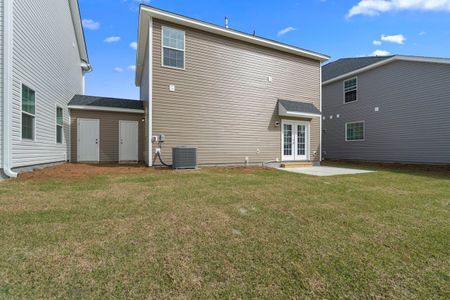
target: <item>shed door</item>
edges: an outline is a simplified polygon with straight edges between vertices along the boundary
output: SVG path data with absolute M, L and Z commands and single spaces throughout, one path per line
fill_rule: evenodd
M 98 119 L 77 119 L 77 132 L 78 136 L 77 143 L 77 162 L 94 162 L 98 163 L 100 158 L 99 151 L 100 136 L 99 130 L 100 130 L 99 126 L 100 122 Z
M 138 139 L 139 126 L 138 121 L 124 121 L 120 120 L 119 123 L 119 162 L 138 162 L 138 153 L 139 137 Z

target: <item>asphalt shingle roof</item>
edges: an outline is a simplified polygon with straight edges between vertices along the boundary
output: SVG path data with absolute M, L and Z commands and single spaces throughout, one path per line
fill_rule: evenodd
M 143 110 L 144 108 L 143 102 L 138 100 L 122 99 L 116 98 L 102 97 L 79 95 L 75 95 L 69 103 L 69 106 L 93 106 L 102 107 L 119 108 L 130 109 Z
M 336 61 L 327 64 L 323 66 L 322 71 L 322 81 L 325 82 L 334 78 L 348 73 L 365 67 L 393 57 L 394 56 L 378 56 L 376 57 L 368 57 L 346 58 L 340 59 Z
M 296 101 L 282 100 L 280 98 L 279 102 L 287 111 L 294 112 L 306 113 L 315 114 L 321 114 L 320 110 L 313 105 L 312 103 L 300 102 Z

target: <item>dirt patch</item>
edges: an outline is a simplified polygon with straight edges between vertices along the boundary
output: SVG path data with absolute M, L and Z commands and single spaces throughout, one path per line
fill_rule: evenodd
M 208 170 L 210 172 L 215 173 L 219 173 L 234 172 L 244 174 L 253 174 L 263 170 L 268 170 L 271 168 L 265 167 L 253 166 L 249 167 L 239 166 L 234 167 L 232 166 L 228 166 L 226 167 L 203 167 L 202 169 Z
M 19 180 L 36 180 L 59 179 L 73 179 L 100 175 L 117 174 L 134 174 L 155 172 L 155 169 L 149 168 L 143 165 L 134 165 L 102 164 L 98 165 L 82 164 L 74 164 L 69 163 L 42 169 L 37 169 L 32 172 L 23 173 L 18 176 Z

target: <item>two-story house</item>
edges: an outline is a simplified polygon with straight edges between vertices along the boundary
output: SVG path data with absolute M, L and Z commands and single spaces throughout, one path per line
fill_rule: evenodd
M 394 55 L 396 56 L 347 58 L 327 64 L 323 68 L 323 148 L 325 158 L 335 160 L 353 160 L 385 162 L 440 164 L 450 164 L 450 59 Z
M 84 94 L 84 73 L 90 70 L 77 0 L 62 1 L 56 0 L 37 1 L 33 0 L 0 0 L 0 6 L 0 172 L 1 176 L 15 177 L 18 170 L 25 167 L 66 161 L 70 155 L 69 111 L 67 104 L 75 94 Z
M 167 162 L 171 162 L 171 147 L 178 145 L 192 145 L 198 149 L 198 162 L 203 165 L 258 163 L 269 161 L 298 161 L 319 162 L 321 158 L 321 63 L 329 59 L 326 55 L 288 45 L 231 29 L 143 5 L 140 9 L 136 78 L 145 108 L 145 129 L 144 156 L 148 164 L 152 165 L 157 143 L 152 143 L 152 137 L 163 133 L 166 138 L 161 157 Z

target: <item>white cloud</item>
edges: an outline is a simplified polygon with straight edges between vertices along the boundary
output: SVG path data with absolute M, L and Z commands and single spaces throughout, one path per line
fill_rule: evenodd
M 114 71 L 118 73 L 121 73 L 125 70 L 124 69 L 120 67 L 116 67 L 115 66 Z
M 90 30 L 95 30 L 99 29 L 100 25 L 100 23 L 95 21 L 91 19 L 83 19 L 82 22 L 83 27 Z
M 427 34 L 426 33 L 425 31 L 421 31 L 420 33 L 419 31 L 419 36 L 423 36 Z
M 381 45 L 382 43 L 382 42 L 378 40 L 374 40 L 372 43 L 374 44 L 372 45 Z
M 112 43 L 120 41 L 121 38 L 118 36 L 110 36 L 112 37 L 108 37 L 103 41 L 107 43 Z
M 137 42 L 132 42 L 132 44 L 131 42 L 129 46 L 131 47 L 131 48 L 136 50 L 138 45 Z
M 385 50 L 376 50 L 369 55 L 371 56 L 387 56 L 391 54 L 391 53 Z
M 384 33 L 381 37 L 381 41 L 394 43 L 399 44 L 404 44 L 404 43 L 406 39 L 402 34 L 394 35 L 384 35 Z
M 136 71 L 136 66 L 134 65 L 130 65 L 130 67 L 129 65 L 127 69 L 130 71 Z
M 282 36 L 288 33 L 296 30 L 295 28 L 290 26 L 290 27 L 285 28 L 281 30 L 277 33 L 278 36 Z
M 356 15 L 361 15 L 374 16 L 379 15 L 383 13 L 391 11 L 410 10 L 433 11 L 450 11 L 450 0 L 361 0 L 355 5 L 351 8 L 347 14 L 347 18 L 350 18 Z

